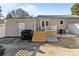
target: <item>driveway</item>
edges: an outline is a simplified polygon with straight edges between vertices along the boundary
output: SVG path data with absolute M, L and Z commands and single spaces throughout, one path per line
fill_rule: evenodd
M 68 56 L 73 56 L 71 55 L 75 56 L 79 55 L 79 37 L 75 38 L 62 38 L 61 41 L 54 42 L 52 43 L 53 42 L 39 43 L 35 43 L 24 40 L 22 40 L 18 38 L 11 38 L 1 39 L 0 41 L 0 45 L 3 45 L 5 48 L 6 49 L 5 52 L 4 56 L 58 56 L 56 55 L 60 56 L 58 55 L 63 56 L 63 55 Z M 74 48 L 71 48 L 72 47 Z
M 23 50 L 24 50 L 25 53 L 26 51 L 26 50 L 31 54 L 29 55 L 33 55 L 32 56 L 36 54 L 37 51 L 41 52 L 41 50 L 39 50 L 40 46 L 46 43 L 34 43 L 24 40 L 22 40 L 18 38 L 7 38 L 5 39 L 1 39 L 0 41 L 0 45 L 3 45 L 4 46 L 6 50 L 4 56 L 15 56 L 18 51 Z M 24 54 L 27 55 L 29 54 Z

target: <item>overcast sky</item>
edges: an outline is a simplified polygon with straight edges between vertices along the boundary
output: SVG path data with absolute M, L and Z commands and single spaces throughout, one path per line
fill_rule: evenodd
M 2 14 L 5 16 L 9 11 L 14 10 L 18 8 L 21 8 L 28 12 L 29 14 L 34 16 L 41 15 L 71 15 L 71 10 L 72 4 L 70 3 L 0 3 L 0 6 L 2 6 Z

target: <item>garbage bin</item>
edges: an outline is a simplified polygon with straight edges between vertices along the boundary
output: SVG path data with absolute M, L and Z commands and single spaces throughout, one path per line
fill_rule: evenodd
M 2 46 L 0 46 L 0 56 L 3 56 L 5 52 L 5 48 Z
M 33 32 L 32 30 L 23 30 L 21 33 L 21 39 L 23 40 L 27 40 L 31 41 L 32 40 Z

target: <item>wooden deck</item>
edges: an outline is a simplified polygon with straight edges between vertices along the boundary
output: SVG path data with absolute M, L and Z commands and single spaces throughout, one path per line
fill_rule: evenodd
M 51 35 L 55 35 L 57 33 L 54 31 L 45 31 L 47 32 L 43 31 L 35 31 L 33 35 L 32 42 L 46 42 L 47 40 L 47 36 Z

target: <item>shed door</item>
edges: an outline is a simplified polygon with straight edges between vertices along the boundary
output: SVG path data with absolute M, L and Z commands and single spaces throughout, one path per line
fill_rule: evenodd
M 6 36 L 18 36 L 18 24 L 15 22 L 7 22 L 6 25 Z
M 20 36 L 22 31 L 25 30 L 25 23 L 19 23 L 19 36 Z

